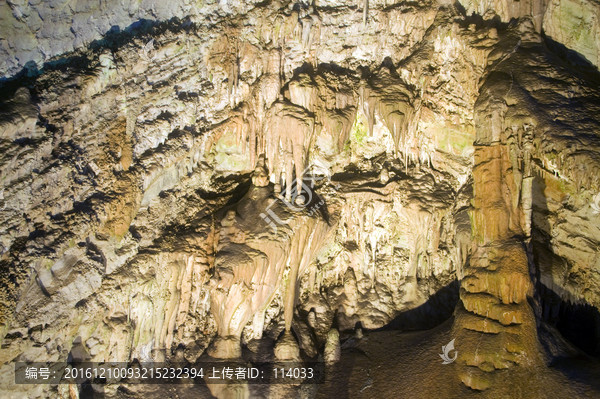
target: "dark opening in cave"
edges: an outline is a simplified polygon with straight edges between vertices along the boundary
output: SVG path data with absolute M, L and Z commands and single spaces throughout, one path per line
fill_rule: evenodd
M 409 331 L 426 330 L 431 329 L 441 324 L 452 316 L 459 299 L 459 287 L 458 280 L 453 280 L 452 282 L 439 290 L 434 294 L 423 304 L 415 308 L 403 312 L 398 315 L 389 323 L 377 331 L 390 330 L 398 330 Z
M 553 291 L 545 286 L 541 286 L 540 293 L 542 312 L 542 320 L 557 328 L 561 335 L 578 348 L 590 356 L 600 357 L 600 312 L 589 304 L 585 303 L 572 303 L 563 299 Z

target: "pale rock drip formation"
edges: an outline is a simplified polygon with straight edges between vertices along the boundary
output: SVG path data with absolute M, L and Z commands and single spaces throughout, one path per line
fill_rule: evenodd
M 352 2 L 234 2 L 114 4 L 102 1 L 100 10 L 75 8 L 65 1 L 61 18 L 52 16 L 52 4 L 0 4 L 6 25 L 2 71 L 15 71 L 27 63 L 76 49 L 42 68 L 4 82 L 0 126 L 1 210 L 0 258 L 1 388 L 38 398 L 54 394 L 53 387 L 15 386 L 11 378 L 12 360 L 59 361 L 70 356 L 99 362 L 143 360 L 196 362 L 201 356 L 240 358 L 243 349 L 256 358 L 290 360 L 325 358 L 330 365 L 340 360 L 341 340 L 388 324 L 405 329 L 430 328 L 449 317 L 460 295 L 452 330 L 460 347 L 456 370 L 459 389 L 486 390 L 492 398 L 504 374 L 542 369 L 546 360 L 536 329 L 546 313 L 557 313 L 543 292 L 550 290 L 565 302 L 600 307 L 597 198 L 600 192 L 597 69 L 574 66 L 550 52 L 539 32 L 580 52 L 594 64 L 595 40 L 560 36 L 579 18 L 561 19 L 565 5 L 545 2 L 465 2 L 461 6 L 431 1 L 397 2 L 382 0 Z M 84 47 L 114 25 L 123 26 L 147 16 L 168 22 L 138 24 Z M 93 33 L 68 20 L 101 19 Z M 594 18 L 584 23 L 594 33 Z M 578 16 L 578 4 L 567 11 Z
M 306 217 L 294 218 L 284 206 L 277 203 L 273 195 L 273 186 L 267 179 L 267 169 L 260 161 L 254 173 L 251 189 L 233 209 L 229 209 L 221 223 L 220 233 L 216 239 L 216 251 L 212 253 L 215 261 L 215 274 L 211 289 L 211 312 L 216 321 L 218 338 L 209 352 L 211 356 L 219 358 L 239 358 L 241 354 L 241 338 L 243 330 L 252 339 L 261 339 L 264 327 L 265 313 L 277 294 L 282 300 L 285 330 L 289 332 L 297 299 L 297 276 L 303 274 L 328 230 L 327 224 L 315 218 Z M 264 212 L 285 220 L 285 224 L 278 227 L 265 223 Z
M 410 181 L 397 179 L 383 183 L 376 178 L 367 179 L 361 184 L 352 180 L 345 180 L 340 189 L 346 200 L 345 204 L 328 206 L 339 215 L 336 232 L 317 258 L 317 266 L 306 275 L 302 286 L 305 299 L 303 306 L 306 312 L 326 306 L 326 314 L 338 313 L 336 323 L 343 330 L 353 329 L 357 323 L 368 329 L 383 327 L 397 315 L 399 310 L 418 306 L 424 303 L 432 293 L 451 283 L 454 277 L 452 272 L 460 268 L 461 262 L 460 250 L 450 252 L 449 248 L 460 248 L 460 234 L 470 235 L 469 230 L 461 230 L 457 222 L 460 218 L 460 209 L 453 186 L 443 183 L 449 176 L 417 172 Z M 344 187 L 362 187 L 345 193 Z M 402 175 L 401 168 L 389 173 Z

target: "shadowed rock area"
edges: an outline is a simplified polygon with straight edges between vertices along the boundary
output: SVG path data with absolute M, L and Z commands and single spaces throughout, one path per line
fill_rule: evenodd
M 213 1 L 4 2 L 0 9 L 0 393 L 8 398 L 192 398 L 373 398 L 377 397 L 592 398 L 600 396 L 600 95 L 598 3 L 594 0 L 486 1 Z M 271 374 L 266 383 L 219 381 L 203 376 L 161 385 L 136 383 L 130 378 L 52 384 L 15 382 L 16 362 L 155 364 L 171 367 L 235 364 L 269 373 L 286 368 L 314 370 L 315 380 L 305 376 L 283 383 Z

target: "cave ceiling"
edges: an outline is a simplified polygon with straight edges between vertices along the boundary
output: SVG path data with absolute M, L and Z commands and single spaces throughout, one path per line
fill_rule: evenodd
M 121 383 L 84 388 L 80 385 L 14 384 L 15 362 L 154 362 L 194 365 L 213 358 L 252 362 L 322 362 L 327 375 L 324 384 L 271 387 L 186 384 L 181 397 L 334 397 L 341 388 L 350 397 L 401 397 L 414 388 L 412 397 L 545 398 L 549 391 L 561 397 L 597 397 L 600 343 L 600 6 L 593 0 L 329 1 L 93 1 L 48 1 L 0 3 L 0 271 L 0 391 L 16 397 L 94 397 L 170 397 L 172 388 Z M 441 346 L 457 355 L 442 366 L 439 356 Z

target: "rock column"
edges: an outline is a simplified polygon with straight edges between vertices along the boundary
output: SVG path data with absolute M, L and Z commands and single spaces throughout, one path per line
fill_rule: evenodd
M 516 162 L 517 152 L 514 145 L 514 133 L 505 119 L 506 106 L 502 100 L 484 93 L 477 109 L 479 121 L 477 142 L 475 143 L 474 192 L 472 219 L 473 249 L 470 261 L 466 266 L 460 289 L 460 302 L 457 309 L 454 330 L 458 353 L 459 377 L 463 383 L 473 389 L 484 390 L 499 383 L 501 371 L 513 372 L 539 363 L 540 357 L 534 312 L 527 300 L 533 292 L 528 259 L 531 210 L 531 187 L 528 167 L 524 167 L 522 159 Z

